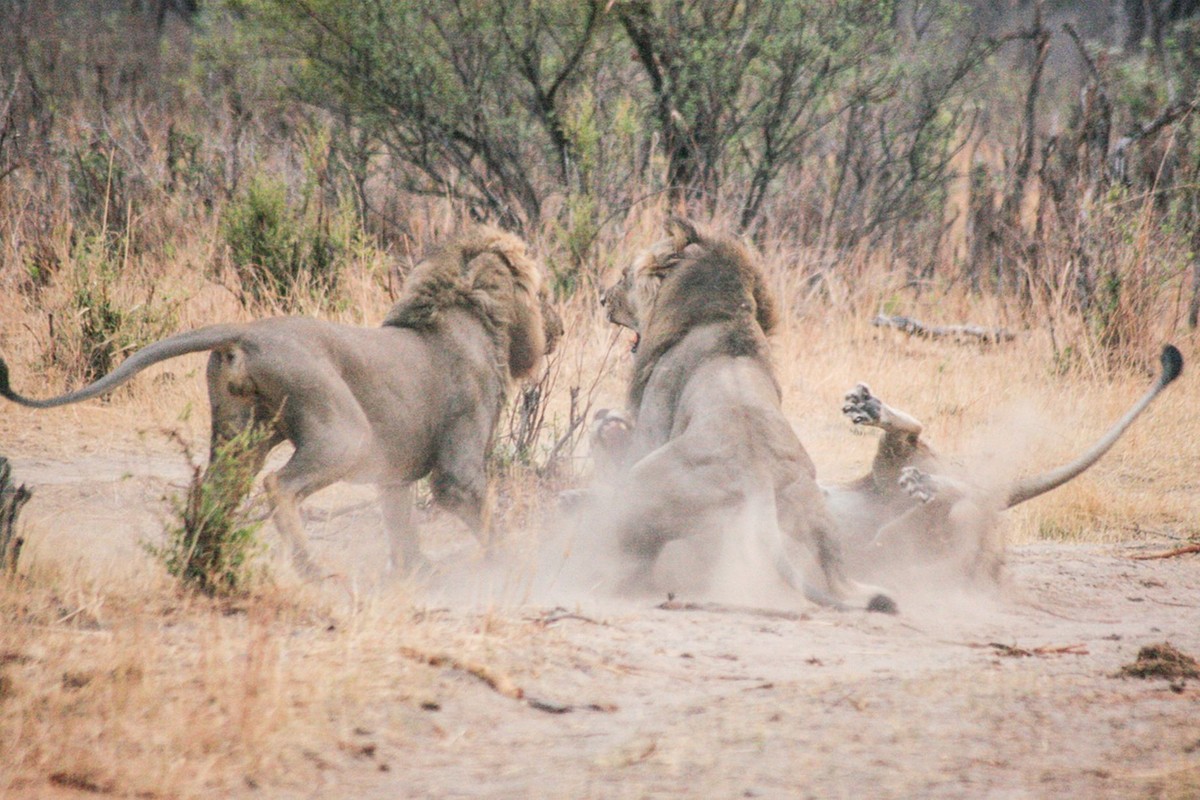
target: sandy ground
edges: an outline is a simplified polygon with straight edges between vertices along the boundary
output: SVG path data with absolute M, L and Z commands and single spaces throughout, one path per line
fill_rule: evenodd
M 508 692 L 497 691 L 466 670 L 443 668 L 420 704 L 380 709 L 352 731 L 361 749 L 330 754 L 314 783 L 247 788 L 247 797 L 742 797 L 885 798 L 1200 797 L 1200 680 L 1116 678 L 1143 646 L 1167 642 L 1200 657 L 1200 555 L 1134 561 L 1129 555 L 1170 548 L 1168 540 L 1147 544 L 1025 546 L 1010 551 L 1011 590 L 996 598 L 916 585 L 898 591 L 900 617 L 826 611 L 799 602 L 781 612 L 728 606 L 659 608 L 657 600 L 625 604 L 577 598 L 565 606 L 525 600 L 519 587 L 504 591 L 483 610 L 468 603 L 429 602 L 457 625 L 481 615 L 511 619 L 523 632 L 506 656 Z M 70 554 L 98 570 L 149 569 L 138 543 L 161 533 L 166 506 L 163 496 L 187 478 L 179 456 L 103 454 L 66 462 L 16 456 L 13 472 L 37 491 L 23 518 L 30 534 L 29 557 Z M 316 497 L 310 527 L 317 556 L 367 587 L 383 552 L 377 513 L 370 507 L 328 516 L 372 494 L 349 488 Z M 430 534 L 434 557 L 472 548 L 462 534 Z

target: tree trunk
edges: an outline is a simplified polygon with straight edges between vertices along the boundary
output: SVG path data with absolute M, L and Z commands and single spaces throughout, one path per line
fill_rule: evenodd
M 23 485 L 16 487 L 11 483 L 11 469 L 6 458 L 0 456 L 0 574 L 14 572 L 24 540 L 16 536 L 16 523 L 21 509 L 33 493 Z

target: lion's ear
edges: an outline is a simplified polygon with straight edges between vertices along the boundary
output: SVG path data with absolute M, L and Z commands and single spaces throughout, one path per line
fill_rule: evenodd
M 666 230 L 673 243 L 675 252 L 680 252 L 689 245 L 700 241 L 700 236 L 694 223 L 687 219 L 671 215 L 666 222 Z
M 509 329 L 509 347 L 508 360 L 510 375 L 516 379 L 527 378 L 539 365 L 544 355 L 548 352 L 547 329 L 540 305 L 535 299 L 532 304 L 522 298 L 513 310 L 512 318 Z
M 764 276 L 760 272 L 757 276 L 752 289 L 756 307 L 756 318 L 765 335 L 771 334 L 779 322 L 779 313 L 775 297 L 766 283 Z

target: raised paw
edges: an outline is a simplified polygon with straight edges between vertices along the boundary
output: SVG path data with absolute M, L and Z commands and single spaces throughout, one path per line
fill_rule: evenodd
M 842 413 L 848 417 L 855 425 L 880 425 L 882 402 L 872 394 L 870 389 L 865 383 L 860 383 L 844 397 L 845 403 L 842 408 Z
M 907 466 L 902 469 L 898 481 L 902 490 L 915 499 L 923 503 L 928 503 L 937 495 L 937 488 L 935 478 L 915 467 Z
M 603 408 L 594 413 L 591 429 L 591 434 L 593 445 L 612 451 L 619 451 L 628 446 L 628 442 L 632 432 L 632 424 L 626 415 L 619 411 Z

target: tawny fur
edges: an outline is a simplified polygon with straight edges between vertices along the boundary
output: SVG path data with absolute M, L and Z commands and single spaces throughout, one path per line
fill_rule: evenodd
M 827 488 L 830 503 L 856 562 L 868 568 L 874 563 L 895 564 L 897 559 L 927 562 L 942 559 L 970 579 L 993 584 L 1000 580 L 1004 561 L 1003 543 L 996 532 L 996 514 L 1066 484 L 1098 462 L 1167 385 L 1181 374 L 1184 359 L 1176 348 L 1167 344 L 1162 353 L 1160 375 L 1139 400 L 1081 455 L 1059 468 L 1020 479 L 997 492 L 985 491 L 954 471 L 921 436 L 924 427 L 914 417 L 883 402 L 861 383 L 845 396 L 844 412 L 855 424 L 879 428 L 883 432 L 870 472 L 854 482 Z
M 810 459 L 781 412 L 779 391 L 765 335 L 776 323 L 775 305 L 755 258 L 734 240 L 703 235 L 687 220 L 670 220 L 666 237 L 633 260 L 618 283 L 603 294 L 611 320 L 635 329 L 640 337 L 629 394 L 633 425 L 623 473 L 618 479 L 615 536 L 633 565 L 628 582 L 635 585 L 649 582 L 656 559 L 669 541 L 717 529 L 747 504 L 763 503 L 774 510 L 775 526 L 746 534 L 758 537 L 784 579 L 811 599 L 831 606 L 894 610 L 894 603 L 880 590 L 853 582 L 844 573 L 839 547 Z M 809 548 L 820 568 L 815 579 L 804 579 L 788 558 L 784 536 Z
M 281 469 L 265 477 L 264 485 L 272 503 L 274 520 L 302 574 L 314 574 L 298 506 L 310 494 L 343 479 L 376 483 L 389 539 L 392 568 L 412 568 L 423 560 L 411 518 L 411 484 L 428 475 L 436 502 L 459 515 L 486 543 L 490 529 L 486 460 L 499 414 L 514 381 L 532 374 L 563 332 L 549 299 L 540 270 L 519 238 L 487 226 L 474 226 L 421 261 L 407 278 L 401 297 L 380 328 L 347 326 L 304 317 L 271 318 L 243 324 L 216 325 L 173 336 L 139 350 L 108 375 L 86 387 L 49 400 L 29 400 L 10 390 L 6 366 L 0 360 L 0 396 L 29 407 L 49 408 L 77 402 L 109 392 L 152 364 L 188 353 L 210 350 L 207 379 L 212 414 L 211 444 L 214 451 L 249 426 L 262 426 L 269 433 L 251 456 L 256 473 L 276 445 L 290 440 L 296 451 Z
M 1064 485 L 1097 463 L 1162 391 L 1181 374 L 1184 359 L 1177 349 L 1167 344 L 1162 353 L 1162 372 L 1143 396 L 1081 455 L 1056 469 L 1021 478 L 1010 486 L 988 492 L 957 473 L 922 436 L 923 426 L 915 417 L 876 398 L 866 384 L 859 384 L 846 394 L 842 411 L 853 423 L 883 431 L 869 472 L 855 481 L 823 488 L 849 563 L 859 570 L 891 572 L 898 563 L 916 565 L 938 562 L 971 581 L 995 586 L 1001 580 L 1004 562 L 1004 545 L 996 526 L 999 512 Z M 622 436 L 614 440 L 624 453 L 633 430 L 633 422 L 619 411 L 605 409 L 594 422 L 594 430 L 621 430 Z M 636 316 L 625 312 L 628 289 L 625 278 L 604 296 L 612 321 L 635 328 Z M 593 448 L 598 459 L 611 462 L 609 438 L 593 436 Z

